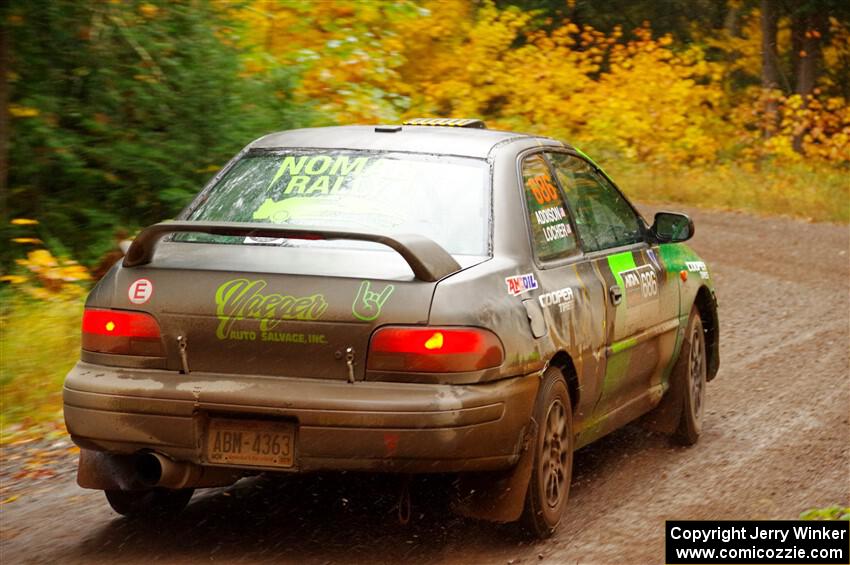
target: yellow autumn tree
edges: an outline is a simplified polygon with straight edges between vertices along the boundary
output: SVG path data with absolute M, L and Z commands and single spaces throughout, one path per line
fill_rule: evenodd
M 494 127 L 560 136 L 576 143 L 609 148 L 636 161 L 677 165 L 709 163 L 721 154 L 757 158 L 772 155 L 798 159 L 802 156 L 834 162 L 847 161 L 850 129 L 846 99 L 790 96 L 735 84 L 741 75 L 759 76 L 759 13 L 755 9 L 743 22 L 740 32 L 705 32 L 688 45 L 675 44 L 670 36 L 654 37 L 648 23 L 634 31 L 615 28 L 608 33 L 568 21 L 548 22 L 543 30 L 532 13 L 510 6 L 499 8 L 490 0 L 436 0 L 395 2 L 254 0 L 231 10 L 250 30 L 244 42 L 252 47 L 245 64 L 245 73 L 261 73 L 272 64 L 297 68 L 301 77 L 294 95 L 299 102 L 313 106 L 332 123 L 386 122 L 414 116 L 480 117 Z M 830 23 L 832 41 L 824 47 L 824 61 L 837 67 L 850 48 L 846 25 L 833 18 Z M 780 120 L 766 124 L 765 96 L 777 100 Z M 779 26 L 779 42 L 790 42 L 789 22 L 783 19 Z M 765 130 L 774 134 L 767 142 L 762 138 Z M 709 60 L 705 49 L 712 49 L 716 55 Z

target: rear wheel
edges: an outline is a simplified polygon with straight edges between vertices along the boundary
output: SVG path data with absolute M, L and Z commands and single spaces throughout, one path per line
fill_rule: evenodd
M 574 443 L 572 425 L 572 411 L 567 387 L 560 370 L 551 366 L 544 375 L 534 411 L 534 418 L 538 425 L 537 433 L 533 443 L 534 451 L 533 467 L 527 492 L 522 522 L 528 531 L 539 538 L 549 537 L 559 525 L 568 497 L 571 481 Z
M 706 385 L 706 359 L 705 336 L 701 319 L 695 307 L 691 311 L 684 340 L 678 360 L 671 376 L 671 384 L 680 395 L 682 409 L 678 427 L 673 436 L 676 441 L 685 445 L 692 445 L 696 443 L 701 433 L 703 416 Z
M 156 515 L 165 516 L 177 514 L 185 508 L 193 495 L 194 489 L 189 488 L 179 489 L 154 488 L 142 490 L 106 490 L 105 495 L 110 505 L 117 513 L 130 517 Z

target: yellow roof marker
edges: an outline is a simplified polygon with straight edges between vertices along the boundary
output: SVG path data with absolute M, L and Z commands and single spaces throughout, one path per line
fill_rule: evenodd
M 467 128 L 486 129 L 486 125 L 482 120 L 476 119 L 446 118 L 412 118 L 414 119 L 405 120 L 402 125 L 425 126 L 462 127 Z

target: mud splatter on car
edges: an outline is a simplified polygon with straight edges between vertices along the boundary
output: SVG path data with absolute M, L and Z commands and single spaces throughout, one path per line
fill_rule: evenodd
M 129 515 L 182 509 L 196 488 L 227 485 L 251 473 L 326 470 L 462 474 L 456 509 L 466 515 L 523 524 L 537 536 L 549 536 L 559 524 L 568 498 L 574 450 L 641 416 L 689 445 L 701 434 L 705 387 L 718 370 L 718 319 L 711 270 L 684 242 L 695 233 L 689 217 L 661 211 L 650 226 L 603 171 L 578 149 L 548 138 L 485 129 L 479 120 L 427 120 L 396 127 L 352 126 L 279 132 L 252 142 L 211 181 L 177 219 L 143 229 L 122 260 L 92 290 L 85 308 L 81 360 L 67 376 L 64 392 L 66 426 L 81 450 L 78 484 L 104 491 L 115 511 Z

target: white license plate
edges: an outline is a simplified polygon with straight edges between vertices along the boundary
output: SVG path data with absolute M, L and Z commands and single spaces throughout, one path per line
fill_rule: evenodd
M 295 441 L 295 425 L 290 423 L 244 420 L 211 419 L 208 427 L 206 447 L 207 461 L 212 464 L 240 465 L 264 467 L 292 467 L 294 463 Z

